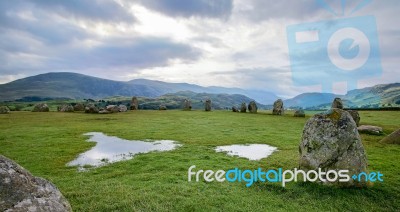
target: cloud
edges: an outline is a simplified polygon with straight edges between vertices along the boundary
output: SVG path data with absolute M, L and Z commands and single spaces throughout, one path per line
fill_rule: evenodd
M 161 0 L 163 1 L 155 0 L 140 0 L 141 4 L 150 9 L 160 12 L 169 16 L 189 17 L 197 16 L 198 17 L 221 18 L 226 18 L 230 16 L 233 6 L 232 0 L 220 0 L 216 1 L 212 0 Z

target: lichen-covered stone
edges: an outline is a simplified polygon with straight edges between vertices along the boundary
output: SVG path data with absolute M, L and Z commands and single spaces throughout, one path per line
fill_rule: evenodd
M 295 111 L 294 116 L 295 117 L 305 117 L 305 113 L 303 109 L 299 109 Z
M 242 102 L 240 112 L 241 112 L 245 113 L 247 110 L 247 106 L 245 102 Z
M 49 108 L 47 104 L 45 103 L 38 103 L 40 104 L 36 104 L 33 109 L 32 112 L 49 112 Z
M 335 98 L 333 102 L 332 103 L 331 107 L 334 108 L 344 109 L 343 108 L 343 103 L 341 99 L 342 98 Z
M 255 101 L 251 101 L 248 106 L 248 109 L 250 113 L 257 113 L 258 108 L 256 102 Z
M 279 99 L 275 101 L 273 105 L 273 115 L 284 115 L 284 111 L 283 102 L 281 99 Z
M 210 99 L 207 99 L 205 102 L 205 111 L 211 111 L 211 104 L 212 104 Z

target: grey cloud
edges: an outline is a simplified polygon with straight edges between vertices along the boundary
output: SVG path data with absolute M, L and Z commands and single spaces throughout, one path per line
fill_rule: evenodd
M 219 1 L 211 0 L 150 0 L 138 0 L 141 4 L 150 9 L 155 10 L 170 16 L 190 17 L 194 16 L 216 18 L 226 18 L 230 16 L 233 6 L 232 0 L 217 0 Z

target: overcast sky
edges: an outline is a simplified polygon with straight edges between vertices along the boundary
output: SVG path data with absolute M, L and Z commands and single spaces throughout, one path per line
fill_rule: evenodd
M 383 83 L 400 82 L 400 25 L 398 19 L 400 8 L 400 0 L 376 0 L 356 11 L 351 13 L 363 0 L 348 1 L 342 14 L 341 0 L 326 0 L 327 5 L 319 4 L 314 0 L 132 0 L 38 0 L 27 1 L 17 0 L 7 1 L 0 1 L 0 83 L 6 83 L 16 79 L 48 72 L 73 72 L 120 81 L 142 78 L 172 82 L 184 82 L 207 86 L 222 86 L 271 91 L 282 97 L 290 97 L 303 92 L 321 92 L 321 85 L 299 86 L 293 84 L 289 55 L 286 27 L 295 24 L 370 15 L 376 18 L 382 69 L 382 76 L 362 79 L 357 82 L 357 88 Z M 346 82 L 336 82 L 333 91 L 341 93 L 346 92 Z

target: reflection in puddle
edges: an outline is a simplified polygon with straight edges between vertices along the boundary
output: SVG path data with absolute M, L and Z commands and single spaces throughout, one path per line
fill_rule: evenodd
M 67 164 L 69 166 L 79 166 L 79 170 L 83 171 L 85 167 L 95 166 L 96 167 L 104 165 L 109 163 L 113 163 L 119 161 L 132 159 L 134 155 L 141 153 L 147 153 L 153 151 L 168 151 L 173 150 L 177 147 L 182 146 L 174 141 L 170 140 L 145 141 L 131 140 L 127 140 L 123 139 L 113 136 L 108 136 L 100 132 L 91 132 L 83 135 L 89 135 L 90 137 L 87 141 L 93 142 L 97 142 L 96 146 L 86 152 L 79 155 L 76 159 L 72 161 Z
M 219 152 L 227 152 L 228 155 L 233 156 L 237 156 L 247 158 L 250 160 L 259 160 L 267 157 L 277 150 L 277 148 L 275 147 L 264 144 L 251 144 L 247 145 L 237 145 L 221 146 L 217 146 L 216 151 Z

